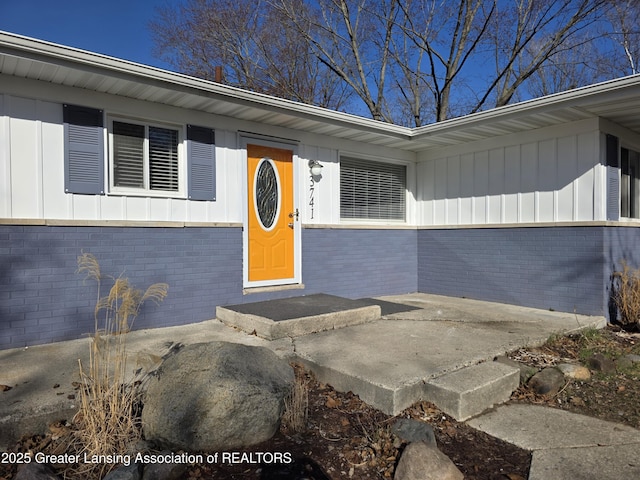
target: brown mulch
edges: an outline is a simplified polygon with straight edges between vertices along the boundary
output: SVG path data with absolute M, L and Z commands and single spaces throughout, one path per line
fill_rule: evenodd
M 525 387 L 521 386 L 512 396 L 512 402 L 538 404 L 563 409 L 640 429 L 640 363 L 617 369 L 616 373 L 607 375 L 600 372 L 592 372 L 592 377 L 590 381 L 569 380 L 557 395 L 550 397 L 536 395 Z M 540 348 L 524 351 L 529 357 L 528 364 L 540 368 L 546 365 L 571 362 L 586 365 L 589 357 L 599 353 L 612 360 L 616 360 L 627 354 L 640 354 L 640 334 L 627 332 L 615 327 L 609 327 L 599 331 L 558 337 L 553 339 Z M 522 351 L 510 353 L 512 358 L 523 362 Z M 540 358 L 544 359 L 541 365 Z
M 184 478 L 199 479 L 301 479 L 319 480 L 366 479 L 391 479 L 405 444 L 390 431 L 398 417 L 427 421 L 433 428 L 439 449 L 450 458 L 463 473 L 466 479 L 499 479 L 516 480 L 528 478 L 531 453 L 459 423 L 427 402 L 415 404 L 396 417 L 390 417 L 371 407 L 352 394 L 337 392 L 328 385 L 320 384 L 309 373 L 297 368 L 297 375 L 308 387 L 308 415 L 304 432 L 295 433 L 284 428 L 269 441 L 238 453 L 248 453 L 243 463 L 228 463 L 202 464 L 189 467 Z M 640 428 L 640 366 L 635 365 L 608 376 L 596 373 L 590 382 L 571 381 L 554 397 L 537 396 L 524 386 L 514 392 L 511 402 L 539 404 L 568 410 Z M 614 360 L 627 353 L 640 354 L 640 336 L 608 328 L 600 332 L 553 338 L 542 347 L 511 352 L 511 358 L 539 368 L 563 362 L 584 362 L 592 353 L 602 353 Z M 58 451 L 63 439 L 51 434 L 27 437 L 11 451 Z M 254 460 L 266 452 L 286 453 L 293 463 L 261 463 Z M 0 480 L 8 480 L 15 474 L 16 465 L 0 463 Z

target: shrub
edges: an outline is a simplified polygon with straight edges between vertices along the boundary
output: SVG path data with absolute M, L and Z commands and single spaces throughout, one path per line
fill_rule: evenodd
M 74 420 L 78 429 L 77 438 L 80 443 L 79 449 L 89 455 L 112 455 L 116 452 L 125 453 L 140 438 L 139 411 L 141 392 L 139 378 L 127 378 L 126 334 L 130 329 L 143 303 L 148 300 L 159 302 L 167 296 L 168 285 L 163 283 L 153 284 L 144 292 L 133 287 L 126 278 L 112 278 L 113 284 L 106 296 L 100 297 L 102 278 L 99 263 L 93 255 L 84 253 L 78 257 L 78 272 L 97 282 L 98 294 L 94 313 L 95 319 L 95 331 L 91 340 L 89 365 L 87 370 L 79 360 L 81 382 L 80 395 L 80 408 Z M 86 478 L 102 475 L 114 465 L 89 464 L 83 473 Z
M 613 275 L 613 297 L 619 314 L 618 319 L 623 327 L 628 328 L 638 328 L 640 321 L 640 269 L 631 269 L 624 260 L 622 263 L 622 271 L 616 271 Z

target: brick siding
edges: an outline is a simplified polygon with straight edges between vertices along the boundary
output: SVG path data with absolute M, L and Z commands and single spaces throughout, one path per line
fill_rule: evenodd
M 169 294 L 162 304 L 146 303 L 134 323 L 134 329 L 182 325 L 214 318 L 216 306 L 250 302 L 315 293 L 329 293 L 352 298 L 417 291 L 416 253 L 416 230 L 329 230 L 311 229 L 303 231 L 303 279 L 306 289 L 243 295 L 242 274 L 242 228 L 160 228 L 11 226 L 0 227 L 0 349 L 19 347 L 72 339 L 91 333 L 94 328 L 93 310 L 97 293 L 95 282 L 84 280 L 77 272 L 77 257 L 83 251 L 97 256 L 104 275 L 126 276 L 135 287 L 143 289 L 156 282 L 169 283 Z M 102 295 L 106 294 L 111 282 L 104 281 Z
M 93 310 L 97 293 L 95 282 L 84 280 L 77 272 L 76 258 L 82 251 L 94 254 L 100 262 L 103 274 L 126 277 L 139 289 L 156 282 L 169 283 L 169 295 L 161 305 L 145 304 L 135 323 L 135 329 L 188 324 L 213 318 L 216 306 L 319 293 L 325 293 L 355 298 L 415 292 L 431 293 L 501 302 L 538 308 L 598 315 L 609 314 L 611 275 L 624 258 L 633 267 L 640 267 L 640 227 L 552 227 L 461 229 L 302 229 L 302 273 L 305 289 L 243 295 L 242 274 L 242 228 L 49 227 L 0 225 L 0 349 L 19 347 L 71 339 L 91 333 L 94 327 Z M 103 295 L 112 283 L 103 284 Z
M 242 301 L 242 228 L 137 228 L 101 227 L 0 226 L 0 233 L 0 327 L 0 348 L 10 348 L 73 339 L 92 332 L 94 328 L 93 310 L 97 293 L 95 281 L 85 281 L 77 272 L 77 257 L 82 251 L 94 254 L 100 263 L 103 275 L 124 276 L 137 288 L 146 289 L 151 283 L 164 282 L 169 283 L 169 295 L 159 307 L 150 302 L 145 304 L 134 325 L 137 329 L 185 324 L 214 318 L 216 305 Z M 106 294 L 112 282 L 104 281 L 102 295 Z
M 596 315 L 605 315 L 605 306 L 603 302 L 604 280 L 604 227 L 532 227 L 528 228 L 510 228 L 419 230 L 418 235 L 418 289 L 422 292 L 486 300 L 539 308 Z
M 318 229 L 313 228 L 303 230 L 303 255 L 302 272 L 306 293 L 324 293 L 337 295 L 349 298 L 357 298 L 414 292 L 417 291 L 417 234 L 417 230 L 353 229 Z

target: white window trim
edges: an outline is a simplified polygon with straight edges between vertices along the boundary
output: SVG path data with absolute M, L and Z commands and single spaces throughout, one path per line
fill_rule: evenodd
M 631 155 L 631 151 L 640 157 L 640 150 L 622 143 L 620 146 L 620 161 L 619 178 L 620 184 L 619 193 L 620 215 L 619 221 L 638 221 L 640 218 L 640 209 L 636 208 L 640 202 L 640 198 L 632 198 L 631 193 L 633 192 L 631 182 L 636 181 L 635 193 L 636 197 L 640 196 L 640 192 L 638 190 L 638 184 L 640 180 L 629 175 L 627 179 L 629 183 L 627 186 L 627 199 L 628 204 L 627 207 L 630 213 L 632 210 L 636 210 L 636 216 L 622 216 L 623 204 L 623 186 L 624 176 L 622 166 L 622 149 L 627 150 Z M 640 172 L 636 172 L 637 177 L 640 173 Z M 635 203 L 635 208 L 631 205 Z
M 119 116 L 107 116 L 107 123 L 108 149 L 108 195 L 119 196 L 132 196 L 187 199 L 186 184 L 186 179 L 188 174 L 186 164 L 185 125 L 180 125 L 142 120 Z M 113 121 L 137 125 L 141 125 L 145 127 L 144 149 L 144 168 L 143 172 L 145 188 L 123 187 L 114 185 L 115 174 L 114 173 L 114 152 Z M 148 188 L 149 182 L 149 138 L 148 131 L 149 127 L 155 127 L 176 130 L 178 133 L 178 190 L 174 191 L 152 190 Z
M 347 226 L 352 225 L 357 227 L 366 225 L 377 226 L 397 226 L 410 224 L 411 212 L 410 214 L 411 204 L 411 198 L 409 184 L 411 163 L 403 160 L 366 154 L 345 150 L 338 152 L 338 164 L 340 165 L 342 157 L 346 157 L 366 161 L 404 166 L 405 170 L 405 211 L 403 219 L 391 219 L 343 218 L 340 213 L 340 205 L 341 193 L 338 186 L 338 200 L 337 209 L 340 224 Z M 341 172 L 339 170 L 337 180 L 339 185 Z

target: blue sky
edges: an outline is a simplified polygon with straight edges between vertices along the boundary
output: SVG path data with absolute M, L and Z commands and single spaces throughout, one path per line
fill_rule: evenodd
M 89 0 L 0 0 L 0 30 L 87 50 L 162 68 L 170 67 L 152 56 L 153 44 L 147 23 L 155 16 L 155 7 L 170 4 L 180 3 L 180 0 L 109 0 L 105 1 Z

